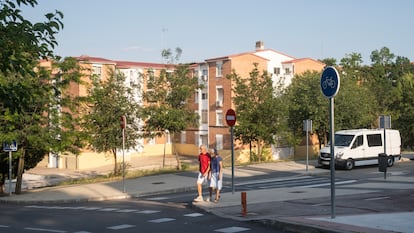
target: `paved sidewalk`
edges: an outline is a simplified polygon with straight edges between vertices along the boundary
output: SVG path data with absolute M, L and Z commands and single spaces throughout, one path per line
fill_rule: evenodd
M 385 211 L 379 203 L 365 208 L 339 203 L 335 218 L 330 217 L 330 192 L 325 188 L 311 188 L 301 187 L 247 191 L 247 214 L 242 216 L 241 195 L 240 191 L 223 193 L 219 203 L 213 203 L 201 202 L 193 203 L 193 207 L 216 215 L 241 221 L 255 221 L 270 225 L 292 232 L 412 232 L 414 225 L 414 181 L 398 175 L 388 177 L 385 183 L 383 179 L 374 180 L 378 186 L 366 187 L 351 183 L 341 186 L 336 193 L 338 199 L 347 203 L 352 203 L 348 196 L 359 200 L 363 196 L 368 198 L 379 192 L 378 185 L 382 188 L 393 189 L 401 189 L 408 202 L 406 206 L 399 207 L 390 212 Z M 120 181 L 100 183 L 40 188 L 27 191 L 20 195 L 13 195 L 0 197 L 0 202 L 26 204 L 41 203 L 46 204 L 130 198 L 141 198 L 145 196 L 182 191 L 196 192 L 195 185 L 196 172 L 178 173 L 143 177 L 135 179 L 127 179 L 124 184 Z M 251 165 L 247 167 L 236 167 L 235 172 L 235 177 L 246 177 L 264 174 L 277 171 L 288 172 L 295 176 L 305 176 L 329 172 L 328 170 L 315 168 L 315 161 L 310 162 L 308 172 L 304 162 L 279 162 Z M 80 173 L 75 171 L 66 171 L 59 170 L 59 174 L 47 174 L 48 169 L 44 169 L 42 174 L 33 174 L 48 180 L 57 176 L 61 179 L 95 174 Z M 225 167 L 225 179 L 227 186 L 230 179 L 231 171 L 229 167 Z M 48 171 L 58 172 L 52 169 Z

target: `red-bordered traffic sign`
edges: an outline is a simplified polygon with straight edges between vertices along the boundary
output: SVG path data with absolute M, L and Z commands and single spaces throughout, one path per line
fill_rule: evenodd
M 229 127 L 230 125 L 231 127 L 235 125 L 236 121 L 236 114 L 234 110 L 232 109 L 228 109 L 226 113 L 226 121 Z
M 120 125 L 121 129 L 125 129 L 126 127 L 127 122 L 126 121 L 126 115 L 125 117 L 124 115 L 120 117 Z

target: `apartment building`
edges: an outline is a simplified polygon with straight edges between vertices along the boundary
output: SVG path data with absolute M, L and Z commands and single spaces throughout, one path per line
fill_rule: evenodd
M 161 70 L 166 68 L 166 64 L 140 62 L 122 61 L 111 60 L 104 58 L 83 55 L 76 58 L 82 69 L 83 74 L 82 79 L 82 83 L 71 83 L 67 92 L 71 95 L 76 96 L 84 96 L 88 95 L 88 89 L 92 81 L 90 77 L 94 76 L 102 80 L 106 80 L 111 71 L 117 71 L 125 74 L 125 85 L 130 86 L 135 85 L 141 87 L 134 95 L 135 100 L 139 103 L 143 105 L 144 103 L 142 95 L 142 91 L 146 90 L 145 78 L 147 74 L 152 73 L 156 76 Z M 77 156 L 69 154 L 62 155 L 52 154 L 48 155 L 48 167 L 67 168 L 85 169 L 92 164 L 96 167 L 106 165 L 111 162 L 103 154 L 99 154 L 87 149 L 81 151 L 81 156 Z M 125 151 L 126 162 L 133 156 L 145 154 L 160 154 L 164 153 L 164 145 L 172 142 L 168 134 L 166 137 L 148 138 L 139 139 L 136 148 Z M 51 67 L 50 61 L 41 61 L 41 65 Z M 166 153 L 171 153 L 171 149 L 169 146 Z
M 203 144 L 222 150 L 227 150 L 231 148 L 230 130 L 226 123 L 225 118 L 226 111 L 231 108 L 236 110 L 232 100 L 234 94 L 232 90 L 234 84 L 226 76 L 235 71 L 240 77 L 248 77 L 256 63 L 259 70 L 267 70 L 272 76 L 274 84 L 282 82 L 283 86 L 287 87 L 295 76 L 309 70 L 322 71 L 325 65 L 318 61 L 308 58 L 296 58 L 271 49 L 265 49 L 263 42 L 257 41 L 254 51 L 207 59 L 203 62 L 191 64 L 190 69 L 193 75 L 197 77 L 202 88 L 195 91 L 192 107 L 199 116 L 199 126 L 195 128 L 190 128 L 182 132 L 175 140 L 177 152 L 181 154 L 197 154 L 199 145 Z M 162 69 L 166 68 L 166 64 L 125 61 L 119 61 L 84 55 L 76 58 L 84 70 L 85 74 L 82 80 L 86 83 L 90 83 L 91 74 L 105 80 L 110 71 L 116 70 L 121 72 L 126 76 L 125 85 L 139 84 L 143 89 L 137 92 L 135 97 L 138 103 L 144 104 L 142 94 L 146 87 L 145 73 L 152 72 L 156 75 Z M 168 134 L 166 137 L 162 137 L 150 139 L 140 139 L 137 148 L 126 152 L 126 158 L 139 154 L 163 154 L 165 149 L 167 153 L 172 153 L 171 138 Z M 98 161 L 107 161 L 107 159 L 97 157 L 95 153 L 86 150 L 81 153 L 87 156 L 66 157 L 64 162 L 58 155 L 49 155 L 49 167 L 66 167 L 82 169 L 84 164 L 100 165 Z M 87 86 L 73 83 L 68 91 L 73 95 L 82 96 L 88 95 Z
M 259 70 L 267 70 L 271 75 L 275 86 L 279 83 L 286 87 L 291 83 L 295 75 L 299 75 L 308 70 L 313 71 L 323 71 L 325 64 L 310 58 L 296 58 L 271 49 L 265 49 L 263 41 L 256 42 L 254 51 L 214 58 L 206 59 L 205 62 L 199 63 L 192 66 L 195 75 L 199 77 L 200 84 L 203 84 L 203 88 L 197 91 L 195 95 L 195 111 L 200 115 L 200 125 L 198 129 L 192 129 L 182 133 L 182 139 L 181 143 L 194 143 L 196 146 L 202 144 L 222 150 L 227 150 L 231 148 L 230 133 L 229 127 L 226 124 L 225 117 L 226 111 L 231 108 L 236 110 L 232 101 L 234 94 L 232 90 L 234 83 L 225 77 L 235 71 L 239 76 L 247 78 L 256 63 Z

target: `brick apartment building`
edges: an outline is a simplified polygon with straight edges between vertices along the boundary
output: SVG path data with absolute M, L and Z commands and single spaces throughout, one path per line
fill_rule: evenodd
M 188 143 L 196 145 L 202 144 L 222 150 L 229 150 L 231 145 L 229 127 L 226 125 L 225 118 L 226 111 L 230 108 L 234 109 L 232 88 L 234 84 L 230 80 L 225 77 L 234 71 L 241 77 L 248 77 L 254 67 L 253 64 L 256 63 L 257 67 L 260 71 L 267 70 L 272 76 L 274 83 L 279 82 L 283 82 L 284 87 L 288 86 L 295 75 L 299 75 L 306 71 L 323 71 L 325 64 L 310 58 L 302 58 L 298 59 L 271 49 L 264 49 L 264 42 L 258 41 L 253 52 L 248 52 L 220 57 L 207 59 L 202 63 L 194 64 L 192 67 L 196 76 L 198 74 L 200 84 L 204 85 L 203 90 L 198 90 L 195 96 L 195 111 L 199 112 L 200 120 L 200 124 L 199 129 L 183 132 L 181 143 Z
M 222 150 L 229 150 L 231 145 L 229 128 L 225 122 L 225 113 L 230 108 L 234 109 L 232 88 L 234 84 L 225 77 L 234 71 L 241 77 L 248 77 L 253 68 L 253 64 L 257 64 L 259 71 L 266 70 L 272 75 L 272 79 L 276 82 L 283 80 L 284 86 L 288 86 L 294 76 L 309 70 L 322 71 L 325 65 L 318 61 L 308 58 L 302 58 L 298 59 L 271 49 L 265 49 L 263 42 L 257 41 L 254 51 L 207 59 L 203 62 L 191 64 L 190 68 L 192 72 L 199 79 L 199 84 L 203 84 L 203 88 L 195 91 L 192 105 L 200 120 L 198 128 L 191 128 L 182 132 L 179 138 L 174 138 L 175 147 L 178 153 L 183 154 L 194 155 L 198 154 L 198 146 L 202 144 Z M 125 84 L 138 83 L 146 90 L 144 76 L 149 71 L 154 72 L 156 76 L 160 70 L 166 68 L 166 64 L 110 60 L 104 58 L 85 56 L 76 57 L 85 72 L 83 81 L 89 83 L 92 74 L 105 80 L 110 70 L 117 70 L 125 74 L 126 79 Z M 90 151 L 83 151 L 81 156 L 67 157 L 63 159 L 56 155 L 49 155 L 48 167 L 85 169 L 84 164 L 94 164 L 98 167 L 97 161 L 107 161 L 107 159 L 98 158 L 96 154 Z M 132 156 L 158 154 L 162 154 L 167 144 L 167 153 L 172 153 L 171 140 L 168 134 L 167 138 L 140 139 L 138 148 L 126 152 L 127 160 Z M 87 89 L 85 85 L 72 84 L 70 91 L 71 95 L 83 96 L 87 95 Z M 137 95 L 137 101 L 143 104 L 142 96 Z

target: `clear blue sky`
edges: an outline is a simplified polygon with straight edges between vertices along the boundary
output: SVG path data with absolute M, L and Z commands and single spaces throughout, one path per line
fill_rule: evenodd
M 183 52 L 180 62 L 200 62 L 206 59 L 229 55 L 237 53 L 254 51 L 255 42 L 259 40 L 264 41 L 265 47 L 299 58 L 309 57 L 315 59 L 336 58 L 338 61 L 346 55 L 354 52 L 361 53 L 364 63 L 370 64 L 370 55 L 372 51 L 387 47 L 396 55 L 406 57 L 414 62 L 414 1 L 409 0 L 255 0 L 105 0 L 39 0 L 39 5 L 34 8 L 23 8 L 24 16 L 37 21 L 44 20 L 43 15 L 57 9 L 64 13 L 64 28 L 58 35 L 58 46 L 56 53 L 62 56 L 76 56 L 85 55 L 102 57 L 110 59 L 150 62 L 161 62 L 161 49 L 181 47 Z

